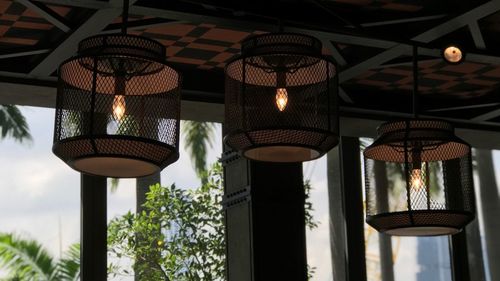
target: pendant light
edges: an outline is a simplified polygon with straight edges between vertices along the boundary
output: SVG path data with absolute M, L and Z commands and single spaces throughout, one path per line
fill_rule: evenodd
M 295 162 L 308 161 L 318 158 L 338 144 L 337 68 L 332 59 L 322 55 L 322 44 L 318 39 L 300 34 L 279 32 L 250 37 L 242 43 L 241 55 L 228 63 L 225 69 L 226 81 L 224 137 L 225 143 L 251 160 L 275 162 Z
M 80 42 L 77 55 L 63 62 L 59 67 L 53 152 L 71 167 L 79 172 L 101 176 L 130 178 L 149 175 L 161 170 L 178 159 L 181 75 L 165 63 L 165 48 L 161 43 L 144 37 L 126 34 L 129 2 L 124 0 L 122 33 L 92 36 Z
M 413 76 L 414 80 L 413 103 L 414 119 L 384 123 L 378 129 L 378 138 L 364 150 L 367 223 L 379 231 L 390 235 L 413 236 L 428 236 L 453 234 L 459 232 L 474 218 L 475 206 L 472 173 L 471 150 L 469 144 L 454 135 L 454 127 L 446 121 L 434 119 L 423 119 L 418 117 L 418 76 L 417 47 L 413 49 Z

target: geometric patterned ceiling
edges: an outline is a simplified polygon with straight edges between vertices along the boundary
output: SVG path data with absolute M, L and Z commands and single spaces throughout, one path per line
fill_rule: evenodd
M 459 65 L 451 65 L 444 62 L 440 58 L 419 63 L 420 78 L 419 81 L 419 93 L 423 95 L 434 95 L 438 94 L 455 98 L 461 98 L 465 99 L 479 97 L 488 93 L 493 89 L 500 87 L 500 65 L 466 62 Z M 412 91 L 413 84 L 412 67 L 408 65 L 374 68 L 346 82 L 345 84 L 354 87 L 357 85 L 362 85 L 376 88 L 381 91 L 393 91 L 408 92 Z
M 129 33 L 153 38 L 167 47 L 166 59 L 184 75 L 184 88 L 199 93 L 194 99 L 205 99 L 217 102 L 223 102 L 224 83 L 223 68 L 227 61 L 239 54 L 241 41 L 250 36 L 278 30 L 278 22 L 282 23 L 286 31 L 303 33 L 317 37 L 323 42 L 323 53 L 332 56 L 339 64 L 339 74 L 341 105 L 343 111 L 370 114 L 408 113 L 410 109 L 412 83 L 411 62 L 411 45 L 416 41 L 420 46 L 420 86 L 423 114 L 495 126 L 498 117 L 491 105 L 499 102 L 500 76 L 500 19 L 500 1 L 469 0 L 465 1 L 447 0 L 311 0 L 307 1 L 291 0 L 244 1 L 178 0 L 161 1 L 155 0 L 130 0 Z M 98 33 L 119 31 L 121 20 L 121 0 L 93 0 L 79 1 L 57 0 L 0 0 L 0 80 L 21 83 L 42 84 L 53 83 L 57 68 L 61 62 L 75 53 L 78 42 L 84 38 Z M 449 42 L 458 43 L 467 50 L 466 62 L 460 65 L 448 65 L 440 57 L 440 48 Z
M 0 48 L 5 50 L 10 48 L 24 46 L 35 46 L 40 45 L 43 40 L 51 36 L 54 31 L 57 32 L 57 28 L 45 19 L 39 14 L 17 2 L 1 0 L 0 3 Z M 51 5 L 49 8 L 62 17 L 64 17 L 70 12 L 71 8 Z
M 259 31 L 248 31 L 229 29 L 211 24 L 203 24 L 174 24 L 154 26 L 143 30 L 135 30 L 129 33 L 144 36 L 152 38 L 164 44 L 167 48 L 167 53 L 168 61 L 177 63 L 195 65 L 201 69 L 210 69 L 216 67 L 224 67 L 226 61 L 239 53 L 241 47 L 240 42 L 248 36 L 264 33 Z

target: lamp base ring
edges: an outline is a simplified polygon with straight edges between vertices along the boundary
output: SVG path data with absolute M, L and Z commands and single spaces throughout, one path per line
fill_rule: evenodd
M 302 162 L 314 160 L 322 156 L 339 142 L 339 138 L 334 132 L 313 128 L 262 128 L 244 131 L 237 130 L 227 133 L 223 141 L 232 148 L 241 152 L 244 157 L 257 161 L 289 163 L 296 162 Z
M 470 221 L 474 219 L 474 215 L 472 212 L 451 210 L 414 210 L 410 211 L 405 211 L 389 213 L 383 213 L 375 215 L 368 215 L 366 219 L 367 223 L 378 231 L 389 235 L 400 236 L 428 236 L 451 235 L 455 234 L 461 231 Z
M 169 164 L 175 162 L 179 156 L 178 151 L 172 146 L 168 144 L 154 140 L 140 137 L 101 135 L 92 137 L 82 136 L 70 138 L 55 142 L 53 146 L 53 153 L 60 158 L 72 168 L 80 172 L 93 175 L 120 178 L 134 178 L 146 176 L 153 174 L 161 170 Z
M 317 150 L 311 148 L 298 146 L 286 145 L 271 145 L 267 146 L 262 146 L 248 149 L 242 154 L 247 158 L 258 161 L 273 162 L 284 162 L 282 163 L 308 161 L 319 158 L 319 157 L 324 154 Z
M 92 175 L 112 177 L 117 178 L 135 178 L 153 174 L 160 171 L 160 167 L 150 162 L 142 160 L 118 157 L 98 156 L 91 156 L 74 160 L 68 164 L 74 169 L 81 172 Z

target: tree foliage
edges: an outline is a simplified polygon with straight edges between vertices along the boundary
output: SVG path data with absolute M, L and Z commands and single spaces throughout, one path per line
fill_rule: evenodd
M 190 154 L 191 159 L 193 163 L 194 168 L 198 175 L 202 180 L 205 178 L 202 174 L 206 169 L 206 157 L 208 149 L 213 146 L 213 141 L 215 129 L 215 124 L 210 122 L 184 121 L 182 123 L 182 131 L 184 135 L 184 140 L 185 142 L 184 147 Z
M 313 187 L 312 186 L 309 179 L 308 179 L 304 181 L 305 197 L 305 221 L 306 227 L 310 230 L 312 230 L 318 227 L 319 222 L 314 219 L 313 214 L 314 210 L 313 205 L 311 201 L 310 194 Z
M 21 280 L 24 281 L 75 281 L 79 279 L 80 258 L 80 249 L 78 244 L 71 246 L 62 259 L 56 261 L 41 244 L 34 240 L 24 238 L 8 233 L 0 233 L 0 268 L 8 273 L 8 277 L 2 280 L 9 281 Z
M 224 267 L 225 259 L 223 214 L 221 205 L 222 195 L 222 169 L 220 164 L 215 164 L 205 176 L 203 185 L 197 189 L 188 190 L 180 189 L 173 185 L 169 187 L 162 187 L 158 184 L 151 187 L 144 205 L 144 211 L 138 214 L 130 212 L 123 216 L 113 219 L 108 228 L 108 244 L 112 255 L 119 259 L 126 258 L 134 260 L 134 271 L 139 273 L 141 280 L 190 281 L 211 281 L 224 280 Z M 123 268 L 117 264 L 111 264 L 110 269 L 111 275 L 132 275 L 131 271 Z
M 1 136 L 1 140 L 7 137 L 11 137 L 15 140 L 22 143 L 24 141 L 31 141 L 32 139 L 29 129 L 28 125 L 25 118 L 22 114 L 18 107 L 14 105 L 0 105 L 0 120 Z

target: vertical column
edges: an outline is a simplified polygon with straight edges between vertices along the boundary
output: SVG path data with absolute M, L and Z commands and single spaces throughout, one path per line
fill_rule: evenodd
M 470 281 L 469 265 L 467 245 L 467 239 L 466 230 L 459 233 L 449 237 L 450 249 L 450 255 L 452 274 L 452 281 Z
M 361 168 L 359 142 L 358 138 L 348 137 L 342 137 L 339 148 L 333 150 L 329 154 L 328 164 L 329 196 L 330 207 L 332 242 L 332 252 L 334 280 L 359 281 L 366 281 L 367 277 L 366 272 L 366 266 L 364 236 L 364 227 L 363 200 L 361 180 Z
M 394 281 L 393 255 L 392 248 L 392 237 L 384 233 L 378 233 L 379 243 L 380 262 L 381 276 L 383 281 Z M 380 208 L 380 213 L 389 212 L 388 185 L 389 187 L 387 176 L 386 166 L 385 162 L 379 161 L 375 161 L 374 166 L 374 176 L 376 187 L 376 198 L 377 204 Z
M 500 198 L 498 194 L 498 186 L 496 180 L 492 151 L 484 149 L 475 149 L 476 166 L 479 178 L 479 184 L 476 188 L 476 192 L 479 191 L 479 198 L 481 205 L 475 212 L 482 212 L 483 222 L 484 234 L 487 257 L 489 280 L 500 280 L 500 239 L 497 238 L 500 236 L 500 221 L 498 218 L 498 214 L 500 214 Z
M 328 189 L 330 221 L 329 223 L 330 231 L 330 242 L 332 261 L 333 280 L 347 280 L 346 239 L 346 227 L 344 221 L 344 202 L 343 197 L 340 164 L 340 151 L 339 147 L 336 147 L 327 154 L 327 167 Z
M 274 280 L 307 281 L 306 241 L 305 232 L 305 213 L 304 209 L 305 197 L 302 173 L 302 165 L 298 163 L 289 164 L 258 162 L 250 161 L 240 157 L 235 152 L 225 152 L 223 159 L 225 167 L 225 193 L 224 202 L 226 221 L 227 260 L 227 271 L 228 281 L 261 281 Z
M 454 281 L 470 281 L 469 264 L 467 245 L 467 238 L 466 231 L 464 230 L 454 235 L 449 236 L 450 256 L 452 279 Z M 459 189 L 453 187 L 461 187 L 461 178 L 456 176 L 461 174 L 460 159 L 453 159 L 451 160 L 447 160 L 443 166 L 443 178 L 445 185 L 450 188 L 445 196 L 447 207 L 451 209 L 463 209 L 462 193 Z M 455 204 L 460 203 L 460 206 Z
M 470 279 L 476 281 L 486 281 L 482 247 L 481 243 L 481 239 L 479 226 L 478 215 L 476 217 L 466 228 L 466 233 L 469 263 Z
M 82 174 L 81 177 L 81 252 L 80 256 L 81 262 L 81 281 L 105 281 L 107 278 L 107 177 L 93 176 Z

